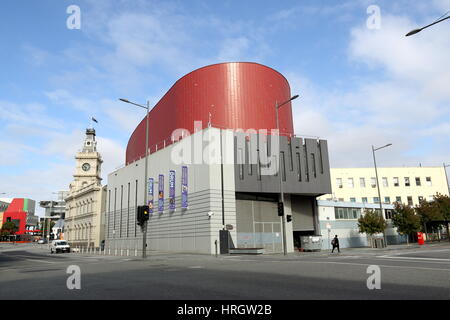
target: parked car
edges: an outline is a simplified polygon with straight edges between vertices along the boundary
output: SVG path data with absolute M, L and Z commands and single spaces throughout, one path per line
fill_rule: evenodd
M 66 240 L 54 240 L 51 244 L 50 249 L 51 253 L 66 252 L 70 252 L 70 247 Z
M 38 244 L 45 244 L 48 242 L 44 239 L 39 239 L 38 242 Z

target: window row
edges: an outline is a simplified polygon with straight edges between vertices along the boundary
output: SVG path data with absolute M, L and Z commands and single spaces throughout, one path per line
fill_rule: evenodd
M 355 186 L 354 178 L 347 178 L 347 188 L 354 188 Z M 377 180 L 375 176 L 370 179 L 370 185 L 373 189 L 377 187 Z M 400 182 L 399 177 L 393 177 L 393 187 L 400 187 Z M 364 188 L 366 187 L 366 178 L 359 178 L 359 187 Z M 382 177 L 382 187 L 389 187 L 388 177 Z M 343 188 L 343 178 L 336 178 L 336 184 L 339 188 Z M 409 177 L 404 177 L 404 186 L 408 187 L 412 185 Z M 426 186 L 431 187 L 432 183 L 431 177 L 425 177 Z M 416 176 L 415 181 L 415 186 L 422 186 L 421 178 Z
M 361 215 L 361 209 L 359 208 L 349 208 L 339 207 L 335 207 L 335 219 L 339 220 L 340 219 L 359 219 L 359 218 Z
M 362 213 L 361 209 L 359 208 L 351 208 L 339 207 L 335 207 L 335 219 L 338 220 L 356 220 L 360 218 Z M 391 219 L 395 215 L 395 211 L 391 209 L 385 209 L 384 211 L 385 219 Z M 375 209 L 376 213 L 380 214 L 380 209 Z M 375 210 L 373 209 L 368 209 L 371 210 Z
M 401 203 L 405 200 L 411 207 L 413 204 L 413 198 L 412 196 L 408 196 L 404 199 L 400 196 L 395 196 L 395 200 L 388 196 L 387 195 L 384 199 L 383 203 L 386 204 L 390 204 L 394 202 L 398 202 Z M 381 202 L 380 201 L 379 197 L 374 197 L 370 199 L 372 204 L 373 203 L 378 204 Z M 355 197 L 351 197 L 350 196 L 349 201 L 354 203 L 358 202 L 359 199 Z M 369 198 L 367 197 L 362 197 L 360 202 L 365 203 L 369 203 Z M 426 200 L 424 196 L 418 196 L 417 199 L 417 203 L 419 203 L 424 200 Z M 338 198 L 337 200 L 344 203 L 345 199 L 343 198 Z M 428 201 L 432 201 L 434 197 L 430 195 L 428 198 Z M 327 201 L 332 201 L 333 199 L 328 197 Z

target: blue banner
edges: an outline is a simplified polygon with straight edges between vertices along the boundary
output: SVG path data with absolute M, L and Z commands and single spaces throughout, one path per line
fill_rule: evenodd
M 188 208 L 188 168 L 187 166 L 183 166 L 182 169 L 182 173 L 181 192 L 182 203 L 181 205 L 184 209 Z
M 158 204 L 158 211 L 161 213 L 165 212 L 164 211 L 164 175 L 160 174 L 159 177 L 159 181 Z
M 175 209 L 175 171 L 171 170 L 169 173 L 169 209 L 172 211 L 176 210 Z
M 149 213 L 151 214 L 153 213 L 154 203 L 154 180 L 153 178 L 149 178 L 148 183 L 148 199 Z

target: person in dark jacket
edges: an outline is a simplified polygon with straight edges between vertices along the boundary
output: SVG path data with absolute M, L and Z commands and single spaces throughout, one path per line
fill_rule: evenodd
M 338 251 L 340 254 L 339 242 L 338 237 L 336 234 L 331 243 L 333 248 L 332 250 L 332 254 L 334 251 L 336 247 Z

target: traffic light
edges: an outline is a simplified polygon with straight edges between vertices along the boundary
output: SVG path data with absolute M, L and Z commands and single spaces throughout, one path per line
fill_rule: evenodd
M 141 206 L 138 206 L 137 215 L 137 225 L 141 226 L 143 222 L 142 219 L 142 213 Z
M 143 206 L 142 207 L 143 213 L 142 217 L 143 215 L 143 221 L 148 221 L 149 219 L 149 206 L 147 205 Z
M 291 222 L 292 220 L 292 215 L 286 215 L 286 220 L 287 222 Z
M 278 216 L 284 216 L 284 203 L 282 202 L 278 202 Z
M 143 226 L 145 222 L 149 220 L 149 206 L 145 205 L 143 206 L 138 206 L 137 219 L 137 223 L 138 225 Z

